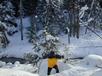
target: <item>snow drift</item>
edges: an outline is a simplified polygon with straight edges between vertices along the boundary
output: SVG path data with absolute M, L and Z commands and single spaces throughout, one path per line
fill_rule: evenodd
M 97 67 L 101 68 L 102 66 L 102 56 L 96 55 L 89 55 L 87 56 L 83 59 L 81 63 L 87 65 L 95 67 Z
M 0 76 L 39 76 L 36 74 L 30 74 L 32 73 L 22 71 L 9 69 L 0 69 Z

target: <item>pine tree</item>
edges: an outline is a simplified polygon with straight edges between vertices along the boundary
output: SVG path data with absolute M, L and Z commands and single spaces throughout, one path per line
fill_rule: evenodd
M 29 39 L 28 41 L 31 43 L 35 43 L 36 38 L 36 34 L 35 27 L 33 26 L 29 26 L 31 27 L 27 27 L 27 34 L 26 32 L 27 36 L 28 40 Z
M 86 10 L 84 8 L 81 12 L 80 10 L 80 13 L 83 12 L 83 16 L 80 18 L 80 24 L 81 22 L 83 26 L 86 25 L 87 26 L 86 29 L 85 33 L 87 33 L 88 28 L 87 27 L 91 28 L 94 32 L 96 28 L 97 29 L 100 29 L 101 25 L 100 27 L 102 20 L 101 15 L 102 15 L 101 11 L 102 13 L 102 9 L 100 8 L 99 1 L 93 0 L 90 2 L 91 3 L 84 6 L 80 9 L 87 7 L 85 6 L 87 6 L 88 10 L 87 8 Z M 84 13 L 83 10 L 85 10 Z
M 45 49 L 43 53 L 43 54 L 47 54 L 51 51 L 53 51 L 58 52 L 58 48 L 57 45 L 59 42 L 59 41 L 58 37 L 52 35 L 45 30 L 44 29 L 43 36 L 44 34 L 43 38 L 44 36 L 43 40 L 44 39 L 42 43 L 41 41 L 41 46 Z
M 17 25 L 15 21 L 15 15 L 14 17 L 15 13 L 14 8 L 12 4 L 9 0 L 4 0 L 0 5 L 0 17 L 1 15 L 0 20 L 1 21 L 6 24 L 7 28 L 8 26 L 7 30 L 9 35 L 13 34 L 15 31 L 18 31 L 14 29 L 18 26 Z M 13 29 L 12 30 L 12 28 L 13 28 Z M 11 32 L 12 32 L 12 33 L 11 34 Z
M 6 28 L 6 25 L 2 22 L 0 20 L 0 47 L 6 48 L 7 44 L 8 46 L 9 41 L 7 37 L 5 32 Z
M 28 62 L 33 64 L 33 65 L 37 66 L 37 63 L 40 61 L 41 57 L 40 52 L 41 54 L 41 47 L 36 41 L 33 45 L 34 47 L 33 48 L 33 52 L 27 53 L 25 53 L 24 57 Z

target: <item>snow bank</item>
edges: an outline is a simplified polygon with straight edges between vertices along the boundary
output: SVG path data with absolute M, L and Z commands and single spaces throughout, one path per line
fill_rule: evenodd
M 87 65 L 95 67 L 102 67 L 102 56 L 96 55 L 89 55 L 87 56 L 83 59 L 81 63 Z
M 7 69 L 0 69 L 0 76 L 39 76 L 36 74 L 34 74 L 27 72 L 17 70 Z
M 66 70 L 62 72 L 52 75 L 49 76 L 90 76 L 94 73 L 98 71 L 99 71 L 99 69 L 89 68 L 88 68 L 77 66 L 74 67 L 68 70 Z M 98 76 L 97 74 L 96 76 Z
M 21 64 L 19 63 L 21 62 L 17 61 L 13 64 L 9 62 L 7 63 L 0 61 L 0 68 L 6 68 L 11 69 L 24 71 L 32 73 L 35 73 L 37 71 L 37 67 L 35 67 L 31 64 Z
M 5 66 L 7 64 L 4 62 L 0 61 L 0 67 Z
M 92 74 L 91 76 L 102 76 L 102 70 L 98 71 Z
M 14 67 L 12 69 L 20 70 L 28 72 L 33 73 L 37 71 L 37 67 L 35 67 L 31 64 L 14 64 Z

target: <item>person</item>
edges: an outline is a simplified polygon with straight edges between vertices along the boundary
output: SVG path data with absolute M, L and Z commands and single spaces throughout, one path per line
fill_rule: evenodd
M 59 73 L 58 64 L 57 66 L 58 59 L 64 58 L 63 54 L 62 56 L 57 54 L 54 53 L 56 52 L 52 51 L 47 55 L 48 61 L 48 68 L 47 75 L 50 75 L 51 70 L 54 68 L 56 71 L 56 73 Z

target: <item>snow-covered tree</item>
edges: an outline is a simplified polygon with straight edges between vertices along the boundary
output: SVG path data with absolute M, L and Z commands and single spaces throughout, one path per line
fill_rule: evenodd
M 59 27 L 62 26 L 63 26 L 63 16 L 62 12 L 63 12 L 61 9 L 61 4 L 59 3 L 63 3 L 59 1 L 61 0 L 55 0 L 57 1 L 53 0 L 48 0 L 47 4 L 46 5 L 45 19 L 45 23 L 44 26 L 47 27 L 47 31 L 52 34 L 54 35 L 58 34 L 61 30 L 62 28 Z
M 54 35 L 58 34 L 62 31 L 65 24 L 65 19 L 64 18 L 62 6 L 63 6 L 63 0 L 55 0 L 57 1 L 53 0 L 39 0 L 38 5 L 36 10 L 38 18 L 37 19 L 38 22 L 36 23 L 40 23 L 40 28 L 42 24 L 43 28 L 44 31 L 45 27 L 47 27 L 47 29 L 46 30 L 52 34 Z
M 28 40 L 30 43 L 34 43 L 36 38 L 36 33 L 34 29 L 36 28 L 33 26 L 29 26 L 31 27 L 27 27 L 27 34 L 26 32 Z
M 102 13 L 101 14 L 102 10 L 100 7 L 99 2 L 100 1 L 94 0 L 93 0 L 89 3 L 91 4 L 84 5 L 86 6 L 81 7 L 79 15 L 80 17 L 80 22 L 82 26 L 86 26 L 86 30 L 85 33 L 86 33 L 88 28 L 92 28 L 90 29 L 94 31 L 96 29 L 100 29 L 101 27 L 102 19 L 102 15 L 101 17 Z
M 25 57 L 26 60 L 34 64 L 34 65 L 38 65 L 37 64 L 40 60 L 41 59 L 47 54 L 51 51 L 53 50 L 54 51 L 57 53 L 58 51 L 58 44 L 59 40 L 58 37 L 55 37 L 52 35 L 43 30 L 41 32 L 40 30 L 37 34 L 37 37 L 39 38 L 35 38 L 35 41 L 33 43 L 34 48 L 33 46 L 33 52 L 27 53 L 26 53 L 24 57 Z
M 53 51 L 58 52 L 58 48 L 59 38 L 55 36 L 52 35 L 45 30 L 44 30 L 43 34 L 44 32 L 43 36 L 44 34 L 43 38 L 44 37 L 41 43 L 41 45 L 44 49 L 44 53 L 42 54 L 47 54 L 51 51 Z
M 4 0 L 0 5 L 0 21 L 4 22 L 8 28 L 7 29 L 9 35 L 11 35 L 16 31 L 18 31 L 14 29 L 18 26 L 17 25 L 15 21 L 15 15 L 14 17 L 15 13 L 14 8 L 11 2 L 9 1 L 11 0 Z M 13 28 L 13 29 L 12 30 L 12 28 Z
M 42 55 L 41 50 L 42 52 L 41 47 L 36 41 L 35 44 L 32 45 L 34 45 L 33 50 L 32 52 L 26 53 L 25 53 L 24 57 L 28 62 L 33 64 L 33 65 L 37 66 L 37 64 L 40 60 L 42 57 Z
M 0 47 L 1 47 L 5 48 L 9 42 L 9 41 L 6 35 L 5 31 L 7 27 L 6 28 L 6 24 L 4 24 L 4 23 L 0 21 Z

